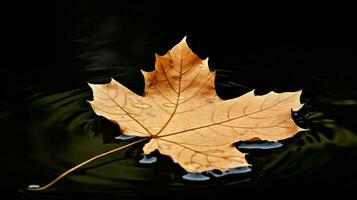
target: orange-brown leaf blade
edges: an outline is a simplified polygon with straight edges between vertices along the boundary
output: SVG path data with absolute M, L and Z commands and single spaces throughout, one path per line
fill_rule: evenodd
M 238 151 L 233 144 L 238 141 L 255 140 L 263 140 L 276 141 L 291 137 L 303 129 L 297 126 L 293 120 L 291 114 L 302 107 L 300 100 L 301 91 L 280 93 L 273 92 L 260 96 L 256 96 L 253 91 L 239 97 L 224 101 L 217 96 L 214 85 L 215 73 L 209 70 L 207 59 L 202 60 L 192 52 L 184 39 L 164 56 L 156 56 L 155 70 L 151 72 L 143 72 L 145 83 L 145 92 L 143 96 L 137 95 L 114 80 L 107 84 L 95 85 L 90 85 L 93 91 L 94 100 L 90 102 L 95 112 L 119 124 L 123 134 L 152 138 L 144 147 L 144 153 L 148 154 L 156 150 L 165 155 L 169 156 L 188 172 L 201 172 L 216 169 L 225 171 L 231 168 L 241 167 L 249 165 L 245 159 L 244 154 Z

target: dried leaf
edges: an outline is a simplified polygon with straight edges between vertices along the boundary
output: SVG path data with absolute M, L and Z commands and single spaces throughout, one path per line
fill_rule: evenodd
M 208 67 L 208 59 L 202 60 L 190 50 L 184 38 L 180 43 L 163 56 L 156 55 L 155 71 L 143 72 L 145 79 L 145 92 L 143 96 L 137 95 L 113 79 L 107 84 L 89 84 L 93 91 L 94 100 L 89 102 L 97 115 L 101 115 L 114 122 L 119 124 L 124 135 L 147 137 L 151 140 L 143 147 L 145 155 L 157 150 L 162 154 L 169 156 L 188 172 L 196 173 L 215 169 L 223 171 L 230 169 L 249 165 L 245 159 L 245 154 L 237 150 L 233 143 L 240 141 L 255 140 L 261 140 L 276 141 L 291 137 L 302 129 L 295 124 L 291 115 L 291 110 L 296 111 L 302 107 L 300 100 L 301 91 L 295 92 L 278 93 L 272 92 L 262 96 L 255 96 L 253 91 L 236 98 L 228 100 L 223 100 L 218 97 L 215 90 L 215 72 L 211 72 Z

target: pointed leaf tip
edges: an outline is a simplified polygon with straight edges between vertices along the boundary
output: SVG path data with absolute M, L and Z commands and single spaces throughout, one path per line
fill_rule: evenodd
M 179 46 L 184 45 L 188 47 L 187 40 L 186 41 L 187 37 L 188 36 L 184 36 L 183 39 L 175 46 Z

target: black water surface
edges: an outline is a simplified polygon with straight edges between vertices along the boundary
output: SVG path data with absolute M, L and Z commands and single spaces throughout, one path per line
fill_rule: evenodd
M 1 187 L 12 194 L 27 198 L 105 197 L 109 198 L 176 195 L 177 199 L 182 196 L 219 197 L 231 194 L 238 194 L 242 196 L 254 195 L 254 191 L 276 195 L 283 190 L 301 194 L 305 191 L 345 193 L 352 190 L 357 176 L 357 134 L 356 130 L 357 104 L 357 93 L 353 68 L 357 65 L 356 34 L 349 23 L 350 16 L 330 17 L 324 14 L 323 18 L 311 16 L 302 19 L 298 13 L 280 12 L 275 16 L 268 11 L 264 12 L 253 9 L 248 13 L 243 6 L 223 4 L 200 6 L 182 2 L 174 7 L 168 3 L 150 2 L 141 4 L 105 1 L 72 1 L 68 3 L 40 3 L 20 6 L 24 11 L 11 25 L 13 32 L 10 50 L 14 56 L 1 70 L 0 131 L 2 138 Z M 141 143 L 95 162 L 70 175 L 47 192 L 37 193 L 25 191 L 28 184 L 43 184 L 72 166 L 92 156 L 126 143 L 114 138 L 119 135 L 118 126 L 94 114 L 86 101 L 93 97 L 86 82 L 105 83 L 112 77 L 140 95 L 143 91 L 143 79 L 139 69 L 152 70 L 154 65 L 154 53 L 163 54 L 181 39 L 188 35 L 188 43 L 201 58 L 210 57 L 209 66 L 217 71 L 216 90 L 223 99 L 236 97 L 256 88 L 256 94 L 264 94 L 272 90 L 277 92 L 303 90 L 302 100 L 306 105 L 300 112 L 293 114 L 297 124 L 310 130 L 299 133 L 296 137 L 277 143 L 240 143 L 236 146 L 248 154 L 247 159 L 252 164 L 251 171 L 222 176 L 217 172 L 206 173 L 210 181 L 190 181 L 182 178 L 186 173 L 167 157 L 155 155 L 157 162 L 142 164 Z

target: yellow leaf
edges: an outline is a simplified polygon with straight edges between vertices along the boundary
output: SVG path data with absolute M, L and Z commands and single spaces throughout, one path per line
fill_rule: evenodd
M 249 165 L 245 159 L 245 155 L 236 149 L 233 143 L 250 140 L 262 140 L 275 141 L 288 138 L 303 130 L 294 123 L 290 111 L 296 111 L 302 107 L 300 100 L 301 91 L 295 92 L 278 93 L 272 92 L 262 96 L 256 96 L 253 91 L 236 98 L 228 100 L 223 100 L 218 97 L 215 90 L 215 72 L 209 71 L 208 60 L 202 60 L 190 50 L 184 38 L 183 40 L 163 56 L 156 55 L 155 71 L 143 72 L 145 80 L 145 92 L 143 96 L 137 95 L 113 79 L 107 84 L 89 84 L 93 91 L 93 99 L 90 103 L 95 113 L 119 124 L 124 135 L 146 137 L 151 140 L 143 147 L 144 154 L 148 154 L 156 150 L 163 154 L 168 156 L 188 172 L 196 173 L 216 169 L 221 171 Z

